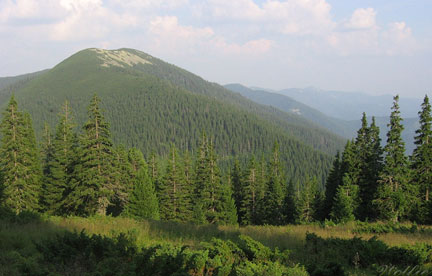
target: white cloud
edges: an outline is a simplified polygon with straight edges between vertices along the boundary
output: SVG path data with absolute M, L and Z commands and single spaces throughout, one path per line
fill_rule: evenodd
M 183 54 L 185 52 L 190 52 L 197 53 L 201 51 L 211 51 L 217 54 L 226 54 L 249 55 L 261 54 L 270 50 L 273 45 L 273 41 L 262 39 L 251 40 L 242 44 L 236 43 L 228 43 L 225 38 L 215 33 L 213 29 L 208 27 L 200 28 L 189 26 L 180 25 L 176 16 L 165 16 L 163 17 L 157 17 L 150 21 L 149 30 L 153 38 L 154 48 L 158 48 L 160 50 L 162 48 L 173 53 Z
M 262 30 L 272 30 L 280 33 L 301 35 L 316 34 L 331 29 L 334 25 L 331 19 L 330 11 L 332 7 L 324 0 L 299 0 L 283 1 L 267 0 L 260 6 L 252 0 L 239 0 L 235 1 L 225 0 L 210 0 L 201 5 L 201 13 L 203 17 L 209 14 L 214 18 L 219 20 L 244 21 L 251 23 L 259 24 Z
M 359 8 L 354 11 L 349 21 L 347 22 L 346 27 L 354 29 L 363 29 L 372 28 L 376 27 L 376 11 L 372 8 Z

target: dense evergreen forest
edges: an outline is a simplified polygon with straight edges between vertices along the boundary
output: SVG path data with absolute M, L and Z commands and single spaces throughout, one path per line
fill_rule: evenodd
M 264 224 L 279 225 L 329 219 L 339 222 L 354 220 L 378 220 L 393 221 L 408 220 L 431 224 L 432 212 L 429 193 L 432 185 L 431 107 L 427 95 L 420 111 L 420 127 L 415 138 L 417 147 L 411 157 L 406 156 L 403 142 L 401 137 L 402 128 L 397 95 L 394 99 L 386 145 L 382 147 L 374 118 L 369 126 L 364 113 L 361 126 L 355 139 L 348 141 L 342 154 L 337 154 L 326 183 L 326 190 L 321 189 L 317 178 L 309 177 L 304 181 L 292 177 L 291 172 L 281 160 L 279 144 L 275 141 L 271 154 L 251 157 L 247 160 L 236 160 L 228 171 L 221 170 L 212 137 L 202 133 L 199 146 L 193 155 L 187 151 L 179 151 L 172 143 L 168 155 L 159 156 L 153 153 L 145 158 L 139 149 L 113 145 L 109 125 L 100 108 L 100 100 L 95 94 L 88 107 L 88 119 L 78 132 L 73 113 L 67 100 L 63 105 L 56 128 L 53 132 L 46 126 L 41 144 L 37 145 L 30 115 L 19 110 L 13 95 L 4 113 L 1 125 L 2 142 L 0 150 L 1 187 L 1 204 L 16 213 L 34 211 L 63 216 L 69 215 L 86 216 L 107 214 L 156 219 L 216 224 Z

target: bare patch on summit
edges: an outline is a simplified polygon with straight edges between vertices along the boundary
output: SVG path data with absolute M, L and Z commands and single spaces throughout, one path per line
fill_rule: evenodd
M 106 67 L 114 66 L 123 67 L 126 65 L 132 66 L 138 64 L 152 64 L 151 62 L 137 55 L 128 52 L 124 50 L 114 50 L 94 49 L 90 49 L 98 53 L 98 57 L 104 62 L 101 66 Z

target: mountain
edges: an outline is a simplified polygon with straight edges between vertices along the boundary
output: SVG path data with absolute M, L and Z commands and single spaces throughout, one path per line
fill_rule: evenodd
M 361 117 L 364 111 L 369 116 L 384 117 L 389 116 L 389 111 L 392 105 L 393 99 L 393 95 L 388 95 L 374 96 L 358 92 L 329 91 L 313 88 L 307 88 L 303 89 L 293 88 L 277 91 L 277 93 L 290 97 L 300 102 L 318 110 L 329 116 L 345 120 L 355 120 Z M 401 97 L 399 102 L 402 116 L 407 118 L 412 117 L 417 117 L 417 113 L 423 100 L 412 98 L 407 98 Z
M 361 112 L 358 118 L 351 120 L 343 120 L 329 116 L 315 109 L 288 96 L 279 93 L 269 92 L 272 90 L 264 90 L 261 88 L 249 88 L 239 84 L 229 84 L 224 87 L 238 93 L 245 97 L 258 103 L 275 107 L 283 111 L 295 114 L 300 117 L 303 117 L 313 122 L 317 125 L 325 128 L 346 138 L 350 139 L 355 137 L 358 129 L 361 127 Z M 411 153 L 415 147 L 414 142 L 415 131 L 418 127 L 418 118 L 405 118 L 403 122 L 405 129 L 402 136 L 406 144 L 407 153 Z M 381 140 L 385 143 L 388 129 L 387 125 L 389 121 L 390 106 L 385 110 L 380 110 L 379 114 L 384 114 L 386 111 L 386 116 L 376 116 L 376 124 L 380 128 Z M 374 106 L 373 97 L 368 96 L 361 101 L 365 102 L 368 98 L 371 101 L 365 106 Z M 393 101 L 391 97 L 386 97 L 389 102 L 388 104 L 391 105 Z M 347 93 L 337 92 L 345 97 Z M 414 108 L 414 100 L 410 105 Z M 371 116 L 368 116 L 369 122 L 371 121 Z M 409 112 L 414 113 L 414 109 Z M 407 101 L 404 102 L 406 107 Z M 327 96 L 330 98 L 333 96 Z M 370 107 L 369 110 L 373 109 Z
M 228 84 L 223 86 L 234 92 L 240 93 L 243 96 L 255 102 L 266 105 L 275 107 L 283 111 L 290 113 L 301 118 L 305 118 L 316 124 L 316 125 L 327 129 L 343 137 L 352 138 L 356 130 L 355 125 L 350 122 L 330 117 L 319 111 L 291 98 L 291 97 L 276 93 L 274 93 L 264 90 L 258 88 L 254 89 L 246 87 L 240 84 Z
M 270 150 L 275 140 L 279 142 L 282 156 L 290 174 L 295 180 L 311 175 L 323 180 L 331 164 L 331 156 L 344 145 L 344 139 L 315 125 L 306 119 L 281 111 L 275 108 L 257 104 L 214 83 L 207 82 L 201 78 L 182 69 L 139 51 L 131 49 L 108 50 L 96 49 L 86 49 L 71 56 L 50 70 L 43 73 L 28 81 L 14 92 L 20 106 L 32 115 L 36 132 L 40 134 L 45 121 L 54 128 L 58 119 L 56 115 L 60 112 L 61 105 L 67 98 L 73 108 L 78 125 L 82 125 L 86 118 L 86 108 L 92 95 L 96 93 L 101 98 L 106 117 L 110 123 L 114 141 L 139 148 L 148 156 L 152 151 L 162 154 L 167 153 L 170 143 L 175 143 L 177 147 L 183 150 L 196 150 L 203 131 L 212 138 L 218 154 L 225 159 L 235 155 L 240 157 L 253 153 L 259 155 Z M 7 101 L 2 100 L 3 109 Z M 4 95 L 10 96 L 10 91 Z

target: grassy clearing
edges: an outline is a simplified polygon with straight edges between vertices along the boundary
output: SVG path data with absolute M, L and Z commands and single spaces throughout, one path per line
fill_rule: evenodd
M 349 240 L 355 237 L 360 237 L 364 240 L 369 240 L 375 234 L 365 233 L 355 233 L 359 226 L 357 223 L 333 226 L 311 225 L 263 226 L 249 226 L 245 227 L 206 225 L 198 226 L 193 224 L 161 221 L 143 220 L 136 220 L 128 218 L 98 217 L 85 218 L 77 217 L 44 217 L 39 220 L 30 220 L 26 222 L 13 223 L 0 221 L 0 251 L 9 252 L 17 252 L 22 256 L 29 259 L 26 262 L 30 268 L 37 266 L 37 251 L 34 242 L 45 240 L 65 231 L 84 231 L 88 234 L 98 234 L 111 238 L 117 237 L 120 233 L 124 233 L 135 240 L 138 249 L 161 244 L 186 245 L 196 249 L 203 249 L 201 242 L 209 242 L 214 238 L 238 242 L 240 234 L 246 235 L 273 249 L 277 247 L 282 250 L 288 249 L 293 262 L 305 264 L 311 256 L 306 247 L 306 233 L 313 233 L 322 238 L 326 239 L 337 238 Z M 432 245 L 432 226 L 416 226 L 418 230 L 408 233 L 386 233 L 375 235 L 381 241 L 390 246 L 414 245 L 421 243 Z M 351 275 L 375 275 L 374 272 L 369 271 L 364 268 L 358 269 L 351 267 L 346 267 L 346 271 Z M 0 265 L 12 266 L 9 260 L 14 260 L 12 253 L 8 253 L 4 255 L 0 254 Z M 367 225 L 378 229 L 381 224 L 377 223 Z M 407 229 L 413 226 L 409 224 L 405 224 Z
M 431 231 L 420 231 L 412 233 L 396 233 L 372 234 L 366 233 L 358 234 L 353 231 L 356 227 L 356 223 L 351 223 L 344 225 L 331 226 L 311 225 L 264 226 L 245 226 L 247 227 L 206 225 L 198 226 L 193 224 L 161 221 L 142 220 L 138 221 L 133 219 L 127 218 L 97 217 L 88 218 L 72 217 L 65 218 L 59 217 L 51 217 L 47 219 L 52 225 L 58 228 L 79 231 L 84 230 L 89 233 L 94 234 L 100 234 L 112 237 L 120 233 L 128 233 L 135 236 L 140 244 L 153 244 L 168 243 L 195 246 L 199 246 L 199 242 L 212 240 L 210 239 L 214 237 L 224 239 L 234 239 L 240 234 L 247 235 L 255 239 L 272 248 L 277 247 L 281 249 L 297 249 L 303 246 L 306 232 L 314 233 L 320 237 L 325 238 L 335 238 L 350 239 L 354 237 L 360 237 L 364 239 L 369 239 L 376 235 L 380 240 L 390 246 L 409 245 L 413 245 L 417 243 L 425 243 L 432 244 L 432 227 L 428 226 L 421 227 Z

